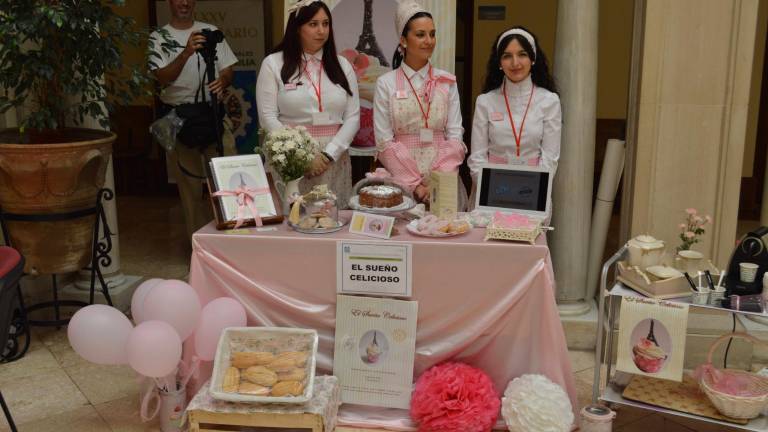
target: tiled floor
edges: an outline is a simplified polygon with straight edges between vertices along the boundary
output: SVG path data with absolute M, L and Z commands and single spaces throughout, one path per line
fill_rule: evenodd
M 157 421 L 142 424 L 139 417 L 139 397 L 140 385 L 133 371 L 129 367 L 101 366 L 91 364 L 79 357 L 69 346 L 65 330 L 36 330 L 30 350 L 25 357 L 14 363 L 0 365 L 0 386 L 20 431 L 48 432 L 133 431 L 159 431 Z M 180 240 L 185 232 L 178 202 L 164 198 L 146 198 L 118 197 L 122 268 L 124 273 L 151 277 L 184 278 L 188 271 L 189 250 Z M 627 432 L 727 431 L 722 427 L 714 427 L 632 409 L 620 409 L 613 430 Z M 592 352 L 571 351 L 570 355 L 576 378 L 579 402 L 582 407 L 590 401 L 595 357 Z M 4 420 L 0 416 L 0 431 L 9 430 Z M 356 432 L 352 429 L 337 428 L 339 432 Z

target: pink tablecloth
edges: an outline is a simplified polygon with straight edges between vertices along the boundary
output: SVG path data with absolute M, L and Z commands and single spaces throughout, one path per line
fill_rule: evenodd
M 563 330 L 556 307 L 549 251 L 543 236 L 536 245 L 517 243 L 483 241 L 484 230 L 476 229 L 466 235 L 444 239 L 432 239 L 412 236 L 399 224 L 399 233 L 389 241 L 413 243 L 413 300 L 419 301 L 419 313 L 415 367 L 415 377 L 434 364 L 448 360 L 462 361 L 482 369 L 490 376 L 501 395 L 510 379 L 528 373 L 544 374 L 567 390 L 576 414 L 576 391 Z M 307 235 L 294 232 L 284 225 L 279 225 L 277 231 L 261 232 L 251 229 L 242 234 L 226 234 L 209 225 L 194 234 L 190 282 L 199 294 L 203 303 L 224 295 L 238 299 L 247 308 L 249 325 L 315 328 L 320 336 L 317 366 L 324 373 L 332 372 L 336 287 L 336 241 L 340 239 L 375 240 L 342 231 L 324 235 Z M 340 425 L 363 427 L 383 427 L 394 430 L 414 430 L 407 411 L 344 405 L 340 415 Z M 204 364 L 198 386 L 210 376 L 211 364 Z M 185 351 L 188 358 L 193 349 L 188 342 Z

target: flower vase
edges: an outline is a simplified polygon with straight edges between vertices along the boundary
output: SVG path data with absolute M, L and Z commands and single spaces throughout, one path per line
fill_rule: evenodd
M 289 215 L 293 194 L 300 194 L 299 188 L 299 184 L 304 177 L 301 177 L 296 179 L 285 182 L 278 182 L 278 188 L 281 193 L 283 215 Z

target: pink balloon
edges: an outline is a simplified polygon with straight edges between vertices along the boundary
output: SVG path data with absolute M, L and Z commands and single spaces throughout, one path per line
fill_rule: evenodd
M 131 314 L 135 323 L 138 324 L 144 321 L 144 302 L 146 297 L 149 293 L 156 285 L 165 279 L 154 278 L 153 279 L 149 279 L 141 283 L 134 292 L 131 303 Z
M 197 294 L 193 288 L 185 282 L 177 280 L 166 280 L 159 283 L 146 295 L 143 308 L 143 317 L 144 321 L 155 320 L 164 321 L 171 325 L 177 332 L 182 341 L 186 340 L 193 332 L 199 321 L 201 310 L 200 302 Z
M 135 327 L 128 338 L 126 349 L 128 357 L 128 363 L 136 372 L 149 377 L 164 377 L 173 372 L 177 367 L 182 355 L 182 342 L 174 328 L 169 323 L 153 320 L 148 320 Z
M 74 351 L 88 361 L 99 364 L 116 365 L 127 363 L 126 344 L 129 336 L 133 329 L 132 323 L 122 312 L 113 307 L 99 304 L 93 304 L 79 309 L 70 320 L 67 330 L 68 339 Z
M 240 302 L 234 299 L 226 297 L 222 297 L 209 302 L 202 310 L 200 321 L 194 336 L 196 354 L 201 360 L 210 361 L 214 359 L 220 337 L 224 329 L 228 327 L 245 327 L 247 321 L 245 309 Z

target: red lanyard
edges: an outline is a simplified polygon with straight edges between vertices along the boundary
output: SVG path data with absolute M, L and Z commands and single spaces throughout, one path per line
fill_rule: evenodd
M 321 89 L 322 78 L 323 62 L 321 59 L 320 63 L 320 68 L 318 74 L 318 81 L 317 86 L 311 77 L 311 73 L 307 69 L 307 65 L 308 63 L 305 59 L 304 71 L 312 86 L 315 91 L 318 100 L 319 106 L 319 111 L 323 112 L 322 98 Z
M 430 96 L 430 101 L 427 105 L 427 109 L 425 113 L 425 111 L 419 96 L 415 90 L 411 81 L 408 77 L 404 70 L 402 72 L 410 86 L 420 108 L 424 121 L 425 128 L 429 128 L 428 122 L 429 114 L 431 107 L 431 103 L 432 101 Z M 429 75 L 432 78 L 432 67 L 430 64 Z
M 520 156 L 521 141 L 523 132 L 524 125 L 534 92 L 536 86 L 532 84 L 532 88 L 522 121 L 520 127 L 520 133 L 518 134 L 515 126 L 510 107 L 506 90 L 506 83 L 507 79 L 505 77 L 503 85 L 503 93 L 508 114 L 510 123 L 512 128 L 513 135 L 516 143 L 516 152 L 518 159 Z

